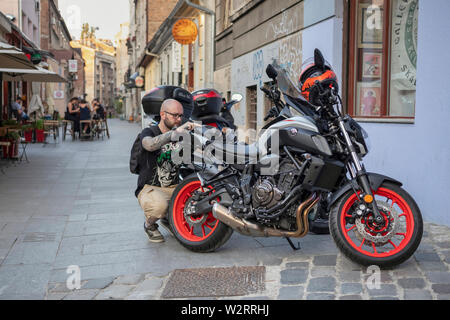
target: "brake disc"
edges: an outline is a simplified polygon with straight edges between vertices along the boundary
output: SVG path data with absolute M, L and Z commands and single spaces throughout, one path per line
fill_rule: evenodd
M 207 214 L 203 214 L 199 215 L 195 213 L 196 207 L 195 208 L 196 203 L 191 197 L 186 203 L 186 204 L 183 211 L 185 220 L 190 225 L 188 226 L 192 227 L 196 225 L 201 225 L 205 222 L 208 217 L 208 215 Z
M 364 240 L 372 242 L 376 246 L 381 246 L 385 245 L 388 241 L 394 237 L 397 232 L 399 228 L 400 224 L 398 220 L 399 216 L 398 212 L 392 207 L 391 207 L 385 202 L 378 200 L 376 202 L 379 210 L 384 212 L 387 216 L 390 221 L 388 226 L 388 230 L 382 232 L 384 233 L 387 232 L 387 233 L 383 235 L 379 232 L 377 235 L 373 235 L 368 229 L 366 223 L 362 222 L 363 217 L 355 219 L 355 224 L 357 228 L 357 232 L 355 229 L 355 234 L 360 241 Z
M 195 215 L 195 206 L 192 200 L 193 199 L 190 199 L 184 209 L 184 217 L 186 221 L 189 225 L 191 227 L 195 225 L 200 225 L 204 223 L 207 218 L 207 215 L 203 214 L 204 215 Z

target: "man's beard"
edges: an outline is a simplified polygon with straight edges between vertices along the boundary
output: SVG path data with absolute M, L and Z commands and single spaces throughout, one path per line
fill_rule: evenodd
M 166 127 L 170 130 L 171 130 L 175 127 L 175 123 L 173 123 L 166 119 L 163 120 Z

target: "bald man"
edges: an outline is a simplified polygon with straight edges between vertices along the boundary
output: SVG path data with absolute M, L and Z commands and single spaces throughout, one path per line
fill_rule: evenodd
M 176 132 L 181 133 L 185 130 L 192 130 L 194 127 L 194 123 L 188 122 L 181 126 L 183 113 L 183 107 L 177 100 L 169 99 L 164 101 L 161 107 L 160 114 L 161 120 L 159 124 L 144 129 L 141 134 L 142 146 L 144 150 L 141 158 L 139 162 L 146 164 L 140 170 L 137 189 L 135 193 L 138 199 L 140 205 L 144 211 L 146 221 L 144 225 L 144 229 L 148 237 L 150 242 L 163 242 L 164 238 L 158 230 L 158 224 L 155 223 L 159 220 L 162 225 L 170 231 L 168 223 L 165 218 L 171 196 L 178 182 L 178 167 L 171 161 L 171 152 L 175 145 Z

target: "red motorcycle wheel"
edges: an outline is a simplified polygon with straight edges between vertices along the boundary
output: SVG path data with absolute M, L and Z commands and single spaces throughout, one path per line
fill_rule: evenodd
M 385 183 L 373 194 L 384 220 L 384 226 L 380 228 L 373 223 L 371 214 L 361 218 L 356 218 L 353 214 L 358 200 L 354 192 L 350 191 L 341 198 L 333 209 L 330 218 L 330 231 L 337 245 L 346 256 L 355 262 L 365 265 L 377 265 L 381 267 L 390 267 L 401 263 L 408 259 L 415 251 L 420 243 L 423 231 L 423 224 L 420 211 L 413 199 L 405 190 L 395 184 Z
M 195 175 L 187 178 L 175 188 L 170 204 L 168 219 L 177 240 L 184 246 L 190 250 L 197 252 L 210 252 L 216 250 L 228 240 L 232 233 L 232 229 L 215 218 L 211 212 L 205 214 L 195 215 L 190 215 L 186 214 L 186 206 L 190 205 L 191 198 L 196 190 L 204 192 L 207 191 L 201 187 L 201 183 Z M 219 197 L 216 201 L 220 201 Z M 209 191 L 214 193 L 214 190 Z

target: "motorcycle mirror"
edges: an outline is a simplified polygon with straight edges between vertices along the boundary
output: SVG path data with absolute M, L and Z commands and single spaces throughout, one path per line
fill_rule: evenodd
M 277 78 L 278 74 L 274 67 L 270 64 L 269 64 L 266 69 L 266 73 L 268 77 L 274 80 Z
M 243 98 L 243 96 L 241 94 L 237 93 L 236 93 L 232 95 L 231 100 L 233 100 L 237 102 L 240 102 Z

